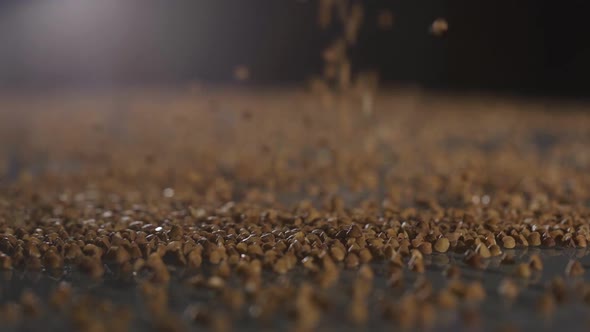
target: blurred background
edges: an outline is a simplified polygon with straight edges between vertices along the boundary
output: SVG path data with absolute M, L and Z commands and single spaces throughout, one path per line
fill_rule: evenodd
M 249 85 L 297 84 L 322 71 L 320 52 L 339 32 L 335 25 L 323 31 L 317 27 L 317 0 L 125 0 L 0 0 L 0 82 L 2 89 L 37 89 L 131 85 L 171 85 L 191 82 L 234 83 L 234 67 L 242 65 L 250 69 Z M 543 1 L 403 0 L 364 0 L 365 18 L 358 44 L 351 52 L 353 71 L 378 70 L 384 84 L 405 84 L 446 91 L 482 91 L 517 95 L 585 97 L 590 89 L 590 45 L 588 38 L 590 31 L 586 16 L 590 9 L 590 2 L 579 0 L 557 2 Z M 440 38 L 428 33 L 431 22 L 442 16 L 449 22 L 449 32 Z M 392 29 L 381 30 L 376 23 L 379 13 L 386 8 L 392 12 Z

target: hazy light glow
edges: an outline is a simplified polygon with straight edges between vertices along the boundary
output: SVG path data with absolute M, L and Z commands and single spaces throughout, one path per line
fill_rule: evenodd
M 149 44 L 156 26 L 150 18 L 153 10 L 147 11 L 137 1 L 91 0 L 56 0 L 52 1 L 37 1 L 15 8 L 16 12 L 9 13 L 9 22 L 5 23 L 4 32 L 0 32 L 0 43 L 7 45 L 8 55 L 0 55 L 0 68 L 4 71 L 17 70 L 13 68 L 1 68 L 12 62 L 2 57 L 18 58 L 19 70 L 56 76 L 62 75 L 66 77 L 72 73 L 105 79 L 125 71 L 129 64 L 140 62 L 147 55 L 137 52 L 141 49 L 150 49 Z M 148 56 L 157 59 L 157 53 Z M 157 66 L 157 60 L 151 65 Z

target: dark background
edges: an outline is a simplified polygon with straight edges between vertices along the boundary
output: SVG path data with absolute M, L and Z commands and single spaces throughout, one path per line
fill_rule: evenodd
M 300 83 L 321 70 L 320 51 L 339 31 L 336 25 L 327 31 L 321 31 L 316 25 L 317 1 L 291 0 L 100 0 L 0 0 L 0 82 L 3 88 L 110 86 L 145 84 L 170 85 L 196 81 L 216 83 L 233 82 L 233 67 L 246 64 L 251 70 L 250 84 Z M 384 83 L 413 84 L 435 89 L 549 96 L 584 97 L 590 92 L 590 23 L 586 18 L 590 10 L 590 2 L 580 0 L 554 1 L 504 0 L 484 1 L 462 0 L 451 1 L 437 0 L 364 0 L 366 14 L 359 44 L 352 52 L 354 70 L 378 69 Z M 390 8 L 396 17 L 392 31 L 382 31 L 377 28 L 376 17 L 378 9 Z M 429 25 L 438 17 L 445 17 L 449 23 L 449 33 L 441 39 L 428 34 Z

